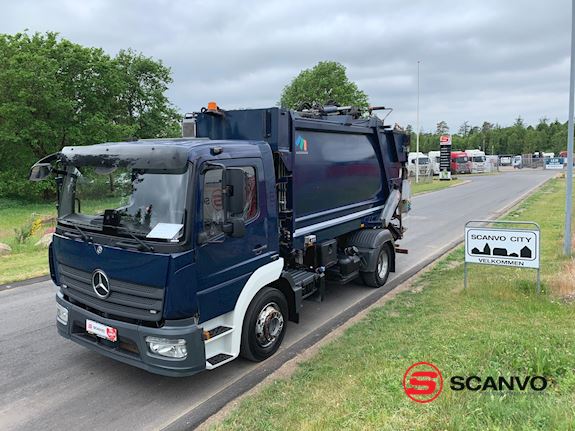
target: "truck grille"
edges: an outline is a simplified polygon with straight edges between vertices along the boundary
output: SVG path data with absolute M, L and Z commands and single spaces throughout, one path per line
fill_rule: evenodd
M 128 318 L 149 321 L 159 321 L 162 316 L 164 289 L 134 284 L 113 279 L 109 279 L 110 295 L 105 299 L 98 297 L 92 288 L 92 273 L 76 269 L 59 263 L 60 278 L 62 293 L 80 303 L 104 313 Z

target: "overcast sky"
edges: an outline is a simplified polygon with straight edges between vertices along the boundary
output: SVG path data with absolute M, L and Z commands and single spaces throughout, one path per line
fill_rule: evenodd
M 570 23 L 570 0 L 526 1 L 472 1 L 443 0 L 430 1 L 352 0 L 231 1 L 57 0 L 0 0 L 0 32 L 13 33 L 27 29 L 31 31 L 55 31 L 76 43 L 103 48 L 111 54 L 128 47 L 161 60 L 172 69 L 174 81 L 169 92 L 170 99 L 182 111 L 194 111 L 214 100 L 225 109 L 276 105 L 283 87 L 301 70 L 323 60 L 337 60 L 347 66 L 348 76 L 369 95 L 370 103 L 394 107 L 390 122 L 415 125 L 417 100 L 417 61 L 421 59 L 420 80 L 420 116 L 422 129 L 434 131 L 437 121 L 445 120 L 454 133 L 465 119 L 475 126 L 487 121 L 509 126 L 519 114 L 531 125 L 543 117 L 566 121 L 568 104 Z

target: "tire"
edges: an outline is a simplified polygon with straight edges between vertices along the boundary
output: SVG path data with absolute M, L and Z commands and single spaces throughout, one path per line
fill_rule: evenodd
M 243 323 L 240 353 L 242 357 L 255 362 L 263 361 L 273 355 L 278 349 L 282 342 L 286 331 L 288 316 L 288 307 L 286 299 L 282 293 L 277 289 L 270 287 L 265 287 L 254 297 L 247 310 Z
M 364 284 L 371 287 L 378 288 L 385 284 L 389 276 L 391 264 L 391 256 L 390 243 L 386 241 L 382 246 L 378 254 L 375 271 L 371 272 L 362 272 L 361 275 Z

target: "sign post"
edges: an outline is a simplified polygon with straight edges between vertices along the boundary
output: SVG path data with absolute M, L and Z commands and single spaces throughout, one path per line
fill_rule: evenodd
M 450 135 L 441 135 L 440 138 L 440 167 L 439 180 L 451 180 L 451 150 L 452 144 Z
M 572 234 L 571 230 L 572 218 L 573 162 L 574 131 L 575 99 L 575 34 L 575 0 L 572 0 L 571 39 L 570 74 L 569 109 L 568 128 L 567 164 L 566 179 L 567 184 L 566 189 L 565 213 L 564 236 L 564 255 L 570 256 L 572 251 L 571 242 L 572 244 Z
M 540 226 L 534 222 L 498 221 L 475 220 L 465 223 L 465 248 L 464 271 L 464 288 L 467 288 L 467 263 L 473 263 L 487 265 L 537 269 L 537 293 L 540 294 Z M 502 227 L 485 227 L 489 224 L 494 224 Z M 516 227 L 517 225 L 526 227 Z

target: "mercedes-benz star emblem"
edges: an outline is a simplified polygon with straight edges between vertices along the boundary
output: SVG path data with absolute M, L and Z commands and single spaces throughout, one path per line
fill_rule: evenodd
M 109 281 L 105 273 L 101 270 L 98 269 L 93 272 L 92 279 L 92 283 L 93 289 L 97 296 L 103 299 L 107 298 L 110 294 L 110 290 Z
M 102 253 L 103 249 L 104 248 L 100 245 L 97 245 L 95 248 L 96 253 L 99 255 Z

